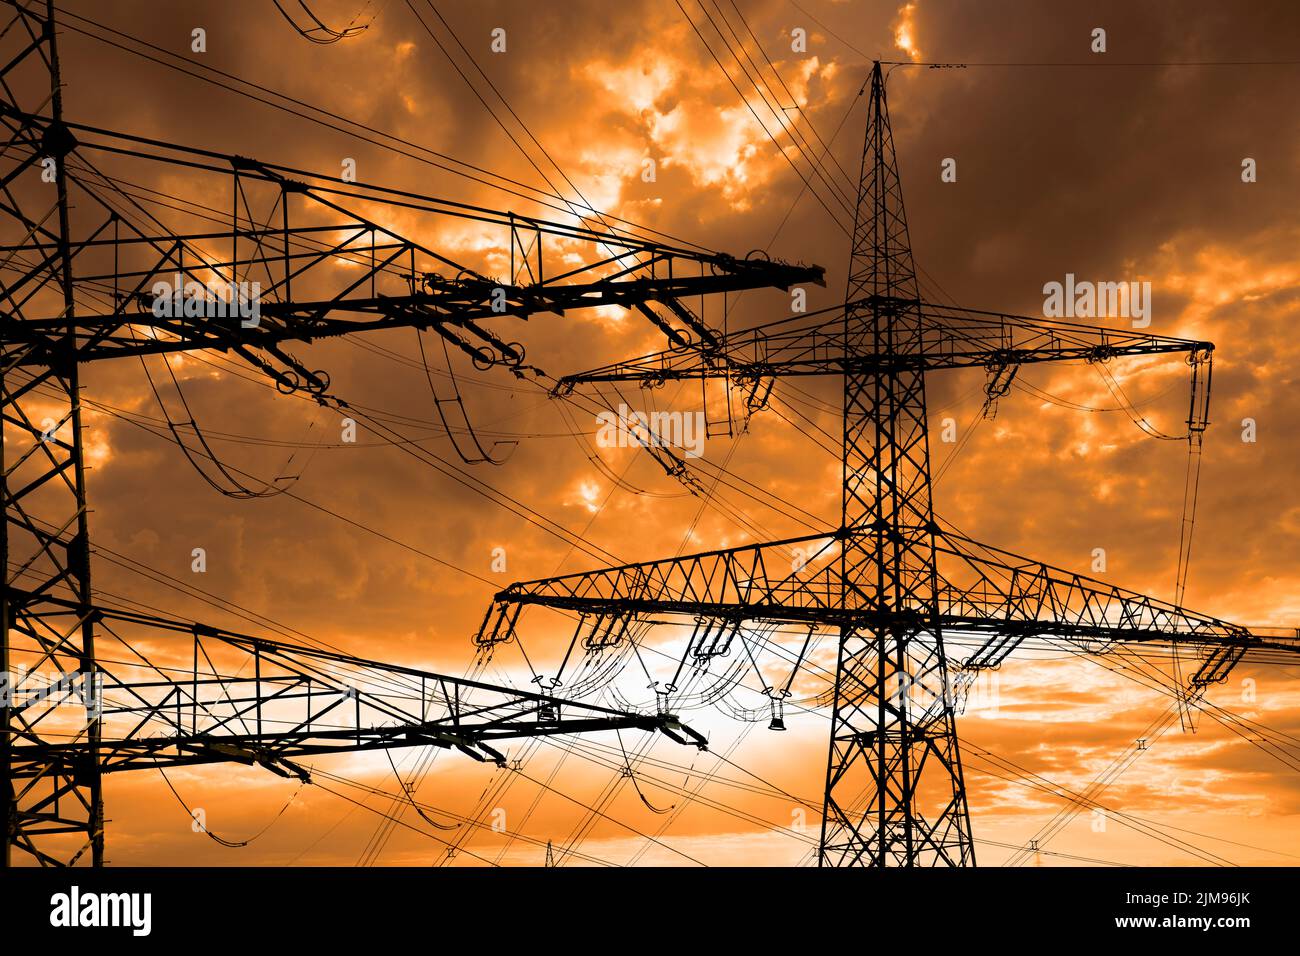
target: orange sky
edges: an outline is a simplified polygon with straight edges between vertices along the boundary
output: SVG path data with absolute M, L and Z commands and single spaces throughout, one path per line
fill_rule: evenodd
M 1210 339 L 1218 346 L 1187 606 L 1245 625 L 1300 623 L 1297 361 L 1300 271 L 1295 261 L 1300 132 L 1293 118 L 1300 68 L 971 68 L 895 70 L 888 86 L 914 253 L 930 291 L 972 307 L 1040 315 L 1043 283 L 1065 277 L 1152 282 L 1153 333 Z M 388 541 L 288 497 L 236 502 L 215 494 L 168 443 L 103 414 L 90 415 L 92 539 L 188 583 L 192 547 L 207 549 L 209 569 L 195 587 L 361 656 L 462 675 L 473 665 L 472 635 L 495 589 L 449 564 L 504 585 L 598 563 L 366 435 L 353 447 L 338 443 L 339 418 L 199 354 L 172 360 L 190 405 L 225 460 L 256 476 L 296 475 L 292 492 L 392 539 Z M 612 768 L 623 763 L 617 738 L 512 746 L 529 778 L 441 753 L 415 793 L 449 822 L 476 817 L 489 829 L 434 830 L 405 805 L 320 778 L 326 787 L 396 814 L 402 823 L 371 852 L 381 817 L 321 788 L 230 766 L 170 773 L 173 785 L 225 840 L 258 839 L 238 850 L 207 840 L 152 771 L 107 778 L 108 858 L 112 864 L 429 864 L 446 860 L 445 841 L 464 842 L 452 864 L 540 864 L 544 849 L 490 831 L 495 807 L 509 829 L 573 852 L 567 863 L 794 864 L 806 858 L 820 821 L 790 796 L 820 805 L 827 714 L 789 712 L 784 736 L 705 706 L 681 716 L 711 738 L 710 754 L 624 734 L 641 792 Z M 843 301 L 848 242 L 841 227 L 804 187 L 805 158 L 773 122 L 776 144 L 747 107 L 671 0 L 610 4 L 487 1 L 438 7 L 536 139 L 596 208 L 740 256 L 754 249 L 827 267 L 827 288 L 808 287 L 809 310 Z M 1071 411 L 1015 390 L 983 421 L 980 372 L 941 372 L 929 382 L 931 428 L 951 416 L 959 444 L 933 443 L 936 512 L 976 539 L 1086 573 L 1095 547 L 1107 550 L 1106 580 L 1168 600 L 1175 578 L 1186 446 L 1149 439 L 1120 412 Z M 1294 59 L 1295 10 L 1264 3 L 1246 19 L 1212 3 L 1092 4 L 1087 14 L 1040 5 L 736 0 L 787 88 L 775 91 L 804 130 L 810 122 L 851 177 L 860 162 L 868 56 L 1027 63 L 1088 60 L 1090 30 L 1103 25 L 1114 61 Z M 328 47 L 307 43 L 263 3 L 70 3 L 67 8 L 188 58 L 534 186 L 539 174 L 472 95 L 404 1 L 371 4 L 364 33 Z M 804 532 L 790 517 L 726 487 L 707 508 L 637 449 L 601 449 L 603 472 L 586 457 L 597 423 L 501 370 L 481 373 L 456 360 L 469 418 L 486 439 L 518 443 L 504 467 L 471 466 L 484 480 L 626 561 L 757 542 L 728 515 L 738 508 L 770 538 Z M 1277 758 L 1204 716 L 1194 734 L 1171 729 L 1096 799 L 1117 812 L 1102 828 L 1085 812 L 1045 844 L 1042 866 L 1082 859 L 1136 864 L 1293 863 L 1300 830 L 1300 778 Z M 1000 864 L 1062 809 L 1063 799 L 1004 779 L 1006 763 L 1078 792 L 1129 751 L 1170 700 L 1082 658 L 1038 654 L 980 677 L 976 707 L 959 721 L 979 862 Z M 352 157 L 362 180 L 528 214 L 540 207 L 210 86 L 68 30 L 62 32 L 69 119 L 330 173 Z M 839 517 L 838 463 L 809 434 L 839 432 L 837 382 L 808 382 L 732 437 L 709 438 L 704 457 L 835 524 Z M 340 341 L 298 350 L 311 367 L 329 369 L 335 393 L 397 417 L 434 452 L 452 459 L 409 330 L 368 339 L 399 358 Z M 613 310 L 517 322 L 502 335 L 526 343 L 530 361 L 556 376 L 661 349 L 664 337 L 636 315 Z M 1229 711 L 1300 738 L 1300 669 L 1245 664 L 1209 698 Z M 1125 390 L 1158 428 L 1177 433 L 1186 413 L 1187 367 L 1176 358 L 1114 364 Z M 481 228 L 395 211 L 375 216 L 383 225 L 487 270 L 502 271 L 500 242 Z M 100 561 L 95 587 L 186 616 L 250 632 L 249 621 Z M 136 361 L 94 367 L 85 378 L 88 398 L 144 416 L 162 417 Z M 1115 401 L 1092 368 L 1034 366 L 1020 379 L 1073 404 L 1110 409 Z M 539 671 L 553 672 L 568 636 L 563 619 L 538 611 L 526 616 L 525 646 Z M 384 755 L 322 759 L 318 768 L 395 794 L 394 774 Z M 786 316 L 790 298 L 770 289 L 730 298 L 730 329 Z M 223 207 L 230 200 L 204 181 L 144 167 L 150 188 Z M 708 38 L 726 20 L 762 62 L 729 0 L 682 3 Z M 481 673 L 485 681 L 528 682 L 518 649 L 505 647 Z M 691 412 L 702 404 L 696 383 L 628 399 Z M 326 23 L 348 22 L 362 0 L 313 3 Z M 651 696 L 630 658 L 618 688 L 643 706 Z M 534 782 L 545 781 L 585 805 L 614 789 L 599 818 Z M 1241 158 L 1257 159 L 1259 182 L 1241 183 Z M 194 26 L 207 29 L 207 53 L 188 51 Z M 489 52 L 492 28 L 506 29 L 507 52 Z M 424 754 L 393 752 L 404 777 Z M 945 157 L 957 158 L 957 183 L 939 181 Z M 1259 422 L 1256 443 L 1239 440 L 1245 417 Z M 729 700 L 756 709 L 763 698 L 739 689 Z M 791 30 L 807 30 L 806 53 L 791 51 Z M 491 571 L 493 548 L 505 548 L 507 571 Z M 702 692 L 726 672 L 718 666 L 694 685 Z M 643 159 L 656 160 L 655 182 L 642 181 Z

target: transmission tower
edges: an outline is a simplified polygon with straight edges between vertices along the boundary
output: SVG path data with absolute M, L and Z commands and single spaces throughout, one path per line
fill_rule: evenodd
M 657 729 L 699 746 L 703 739 L 670 721 L 467 681 L 123 609 L 97 599 L 91 581 L 81 367 L 90 362 L 207 349 L 225 352 L 271 378 L 282 392 L 304 391 L 324 407 L 349 408 L 329 391 L 329 375 L 301 364 L 287 346 L 392 327 L 434 331 L 481 367 L 504 366 L 520 377 L 541 374 L 492 323 L 603 305 L 637 308 L 677 343 L 710 333 L 684 297 L 821 280 L 822 269 L 682 248 L 581 223 L 575 226 L 365 184 L 65 121 L 52 0 L 3 0 L 10 15 L 0 30 L 0 121 L 9 138 L 0 156 L 0 401 L 4 441 L 0 456 L 0 552 L 7 568 L 0 604 L 0 670 L 5 676 L 0 759 L 6 866 L 15 847 L 43 865 L 104 861 L 102 774 L 118 770 L 233 761 L 300 776 L 294 758 L 343 751 L 433 744 L 496 760 L 492 740 L 608 729 Z M 497 279 L 375 224 L 398 213 L 473 221 L 509 243 L 510 276 Z M 182 203 L 104 171 L 100 164 L 126 162 L 179 176 L 209 176 L 231 199 L 230 211 L 185 206 L 188 230 L 169 229 L 152 211 Z M 261 284 L 260 319 L 252 324 L 229 312 L 159 309 L 158 282 L 182 288 L 237 282 Z M 190 665 L 162 671 L 140 652 L 152 635 L 191 634 L 191 643 L 171 645 Z M 121 666 L 106 667 L 105 639 L 121 652 Z M 573 249 L 586 248 L 585 265 L 574 266 Z M 83 707 L 83 719 L 67 715 L 69 704 Z
M 1197 444 L 1206 425 L 1213 344 L 934 304 L 919 296 L 880 64 L 874 66 L 843 315 L 798 317 L 564 378 L 561 390 L 586 383 L 635 382 L 650 388 L 671 380 L 718 379 L 748 389 L 758 408 L 776 378 L 835 375 L 843 379 L 841 523 L 821 534 L 521 583 L 499 592 L 480 629 L 479 642 L 510 640 L 524 605 L 540 605 L 580 613 L 579 634 L 627 634 L 632 620 L 660 623 L 673 616 L 695 624 L 685 653 L 701 658 L 720 633 L 762 646 L 762 628 L 789 624 L 831 629 L 839 634 L 818 863 L 824 866 L 962 866 L 976 863 L 956 728 L 956 681 L 997 666 L 1027 638 L 1049 638 L 1090 654 L 1137 645 L 1196 654 L 1200 663 L 1181 694 L 1194 701 L 1249 652 L 1300 653 L 1300 639 L 1276 638 L 973 541 L 937 520 L 933 507 L 925 387 L 927 373 L 942 369 L 985 368 L 990 401 L 1004 393 L 1020 365 L 1077 360 L 1103 364 L 1122 356 L 1184 354 L 1192 370 L 1188 440 Z M 954 663 L 944 643 L 952 634 L 976 640 L 976 651 Z M 773 729 L 784 729 L 777 696 L 773 696 Z M 791 565 L 792 548 L 810 557 Z

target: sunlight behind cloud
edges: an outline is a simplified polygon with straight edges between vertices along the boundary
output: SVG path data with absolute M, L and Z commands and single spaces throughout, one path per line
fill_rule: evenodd
M 917 5 L 914 1 L 905 4 L 899 9 L 898 16 L 894 24 L 894 39 L 896 48 L 904 52 L 914 61 L 919 60 L 922 52 L 916 47 L 914 15 Z

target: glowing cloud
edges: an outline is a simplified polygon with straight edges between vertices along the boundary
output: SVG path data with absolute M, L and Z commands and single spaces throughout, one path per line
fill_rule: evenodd
M 914 1 L 905 4 L 899 9 L 898 16 L 893 25 L 894 29 L 894 39 L 896 48 L 904 52 L 913 60 L 920 60 L 921 52 L 916 45 L 916 36 L 913 18 L 917 5 Z

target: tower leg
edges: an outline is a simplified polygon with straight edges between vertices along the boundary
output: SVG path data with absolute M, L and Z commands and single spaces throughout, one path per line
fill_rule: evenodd
M 942 640 L 925 633 L 845 628 L 842 632 L 836 679 L 819 866 L 974 866 L 975 859 Z
M 0 479 L 4 524 L 0 547 L 5 567 L 4 587 L 0 595 L 0 648 L 6 675 L 2 756 L 7 772 L 0 783 L 6 827 L 5 864 L 13 863 L 13 848 L 41 865 L 102 864 L 104 847 L 101 778 L 98 749 L 101 731 L 90 582 L 82 421 L 75 362 L 60 373 L 49 367 L 14 367 L 21 349 L 2 355 L 8 367 L 0 369 L 0 406 L 4 420 L 4 472 Z M 72 742 L 88 743 L 86 758 L 75 762 L 52 758 L 36 776 L 13 776 L 12 746 Z
M 101 734 L 99 669 L 96 662 L 85 483 L 86 471 L 76 332 L 71 211 L 65 158 L 72 140 L 62 122 L 62 91 L 52 0 L 43 8 L 23 4 L 17 13 L 23 27 L 14 36 L 30 36 L 33 44 L 6 66 L 8 72 L 21 62 L 49 75 L 50 132 L 39 138 L 32 125 L 18 130 L 17 139 L 38 144 L 37 155 L 5 159 L 6 195 L 49 201 L 39 158 L 54 160 L 56 232 L 41 226 L 43 237 L 54 242 L 40 293 L 31 300 L 47 307 L 61 300 L 66 331 L 43 338 L 19 336 L 0 342 L 0 467 L 0 549 L 4 578 L 0 596 L 0 658 L 4 671 L 4 700 L 0 704 L 1 808 L 5 817 L 5 865 L 11 865 L 15 848 L 40 865 L 104 864 L 103 814 L 99 746 Z M 33 775 L 14 776 L 13 747 L 72 743 L 86 743 L 85 757 L 74 760 L 52 757 Z M 22 325 L 21 301 L 8 298 L 0 317 L 17 328 Z M 23 214 L 28 221 L 45 223 L 49 213 Z M 22 85 L 6 79 L 5 94 Z

